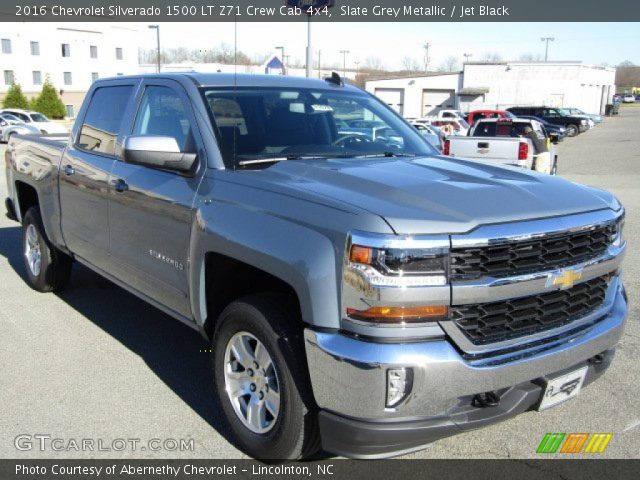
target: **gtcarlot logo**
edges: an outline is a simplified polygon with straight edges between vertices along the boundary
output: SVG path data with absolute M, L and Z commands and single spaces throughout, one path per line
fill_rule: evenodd
M 182 451 L 194 451 L 194 439 L 155 438 L 144 440 L 137 438 L 115 438 L 110 440 L 99 438 L 65 438 L 53 437 L 47 434 L 22 434 L 15 437 L 14 442 L 15 448 L 20 451 L 62 451 L 89 452 L 150 451 Z

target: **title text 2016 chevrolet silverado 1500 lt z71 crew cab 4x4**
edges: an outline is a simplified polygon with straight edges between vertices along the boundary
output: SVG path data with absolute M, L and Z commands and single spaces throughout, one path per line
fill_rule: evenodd
M 536 173 L 441 156 L 415 130 L 379 100 L 333 76 L 326 81 L 287 77 L 184 73 L 100 79 L 92 85 L 67 143 L 30 136 L 11 138 L 6 155 L 9 215 L 22 222 L 25 266 L 30 284 L 39 291 L 63 289 L 75 259 L 204 334 L 212 341 L 214 385 L 221 409 L 238 448 L 258 458 L 300 458 L 320 449 L 357 458 L 375 458 L 415 450 L 436 439 L 494 422 L 530 409 L 544 409 L 571 398 L 608 368 L 628 310 L 619 270 L 626 245 L 622 236 L 624 209 L 610 193 Z M 342 133 L 336 125 L 359 119 L 387 125 L 387 133 L 374 138 L 357 132 Z

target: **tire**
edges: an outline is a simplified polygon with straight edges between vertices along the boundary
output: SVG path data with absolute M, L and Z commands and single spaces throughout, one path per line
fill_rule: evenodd
M 570 124 L 566 126 L 567 137 L 573 137 L 577 136 L 580 132 L 578 126 L 574 124 Z
M 34 289 L 41 292 L 60 291 L 69 283 L 72 264 L 72 258 L 54 247 L 46 236 L 39 210 L 35 207 L 31 207 L 27 211 L 23 219 L 22 239 L 23 255 L 29 285 Z
M 307 458 L 321 450 L 317 422 L 317 409 L 312 397 L 302 334 L 301 320 L 294 302 L 287 296 L 278 294 L 257 294 L 247 296 L 230 304 L 219 317 L 213 337 L 213 368 L 216 395 L 235 445 L 248 455 L 261 460 L 281 460 Z M 262 403 L 264 415 L 249 416 L 249 406 L 252 402 L 255 410 Z M 249 355 L 240 362 L 235 354 L 245 346 L 244 353 L 261 352 L 254 357 Z M 257 419 L 258 427 L 264 431 L 257 431 L 255 422 L 251 425 L 250 418 Z M 264 356 L 265 351 L 271 361 L 270 368 Z M 273 413 L 276 409 L 275 394 L 279 397 L 277 412 Z M 234 350 L 231 346 L 240 344 L 241 348 Z M 249 365 L 258 366 L 253 372 Z M 234 390 L 236 395 L 227 392 Z M 248 368 L 242 366 L 243 361 Z

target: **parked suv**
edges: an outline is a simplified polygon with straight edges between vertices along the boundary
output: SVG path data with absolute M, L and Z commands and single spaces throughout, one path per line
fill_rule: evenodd
M 540 106 L 528 107 L 511 107 L 506 110 L 517 116 L 534 116 L 539 117 L 548 122 L 565 126 L 567 130 L 567 136 L 572 137 L 589 129 L 589 122 L 587 118 L 571 115 L 567 115 L 559 108 Z

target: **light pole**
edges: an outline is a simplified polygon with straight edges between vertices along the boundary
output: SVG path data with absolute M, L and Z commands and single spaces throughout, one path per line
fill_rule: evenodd
M 159 25 L 149 25 L 148 28 L 151 29 L 156 29 L 157 53 L 156 57 L 157 61 L 157 73 L 160 73 L 161 69 L 160 42 Z
M 545 57 L 544 61 L 547 62 L 548 60 L 548 46 L 550 41 L 552 42 L 556 39 L 553 37 L 543 37 L 542 36 L 541 41 L 546 42 L 545 47 Z
M 427 42 L 423 44 L 423 47 L 425 51 L 425 62 L 424 60 L 425 68 L 425 73 L 428 73 L 429 55 L 430 43 Z
M 318 78 L 320 78 L 322 77 L 321 70 L 321 51 L 319 48 L 318 53 L 318 62 L 317 60 L 318 68 Z
M 465 63 L 468 63 L 470 57 L 472 57 L 472 54 L 468 53 L 464 53 L 463 56 L 465 59 Z
M 275 49 L 281 51 L 281 61 L 283 65 L 283 73 L 286 74 L 285 55 L 285 51 L 284 46 L 276 46 Z
M 354 63 L 356 67 L 356 80 L 359 74 L 359 67 L 360 61 L 355 61 Z
M 343 77 L 346 78 L 346 55 L 350 53 L 350 51 L 348 50 L 341 50 L 340 52 L 343 56 Z

